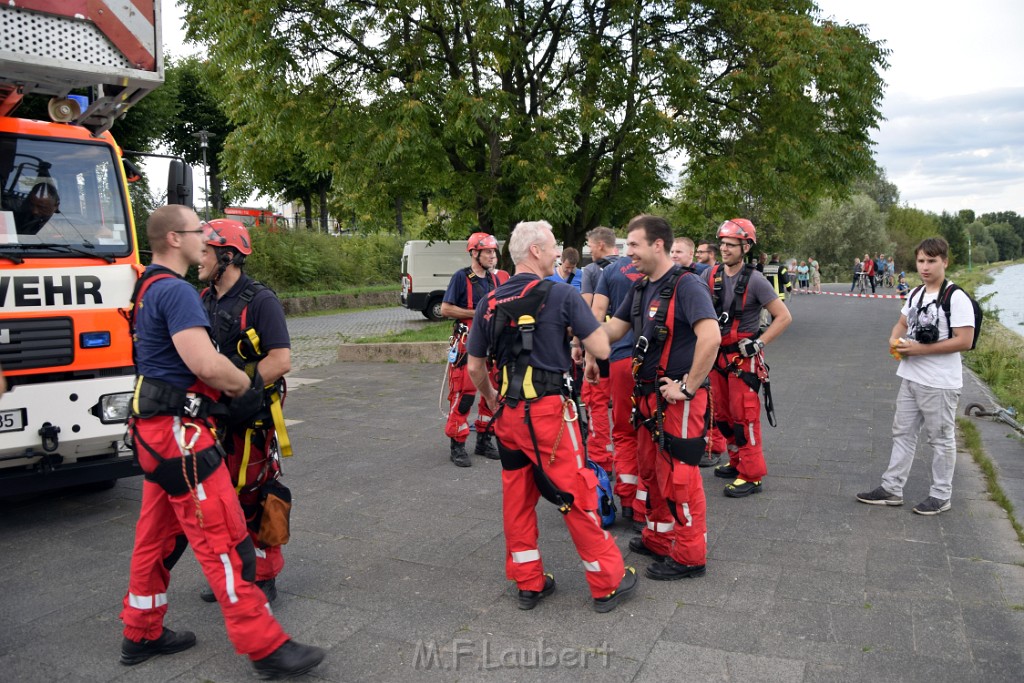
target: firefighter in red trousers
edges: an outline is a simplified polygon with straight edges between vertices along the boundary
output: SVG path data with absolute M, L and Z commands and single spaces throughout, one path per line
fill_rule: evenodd
M 498 243 L 493 235 L 481 232 L 472 233 L 467 243 L 467 250 L 471 258 L 471 265 L 454 273 L 443 298 L 441 315 L 455 320 L 451 344 L 448 372 L 449 392 L 449 413 L 444 432 L 450 438 L 450 458 L 457 467 L 470 467 L 472 463 L 465 446 L 469 433 L 469 414 L 476 399 L 476 390 L 466 370 L 466 344 L 477 304 L 499 285 L 508 280 L 506 271 L 493 270 L 497 262 Z M 492 459 L 500 457 L 488 431 L 492 411 L 482 400 L 479 405 L 475 429 L 477 434 L 474 453 Z
M 518 272 L 478 308 L 468 347 L 468 370 L 481 396 L 495 412 L 494 423 L 502 462 L 503 522 L 506 545 L 506 576 L 518 584 L 518 607 L 527 611 L 555 590 L 554 576 L 545 573 L 539 550 L 536 505 L 541 495 L 558 505 L 583 564 L 596 612 L 609 612 L 636 590 L 636 569 L 624 566 L 621 554 L 612 537 L 602 527 L 597 508 L 597 477 L 586 465 L 575 402 L 564 378 L 570 367 L 569 330 L 580 339 L 589 355 L 606 359 L 610 351 L 607 337 L 573 286 L 549 281 L 558 254 L 555 239 L 547 221 L 519 223 L 510 237 L 509 248 Z M 495 357 L 501 384 L 500 395 L 491 382 L 486 359 Z
M 714 476 L 733 480 L 724 489 L 725 496 L 739 498 L 759 493 L 767 470 L 761 439 L 761 405 L 758 392 L 768 378 L 762 348 L 780 335 L 791 322 L 791 314 L 769 281 L 750 264 L 744 264 L 744 258 L 756 241 L 756 229 L 748 219 L 736 218 L 724 222 L 717 231 L 723 261 L 705 273 L 721 328 L 722 342 L 711 377 L 715 402 L 715 419 L 728 444 L 729 463 L 717 466 Z M 764 332 L 759 332 L 762 307 L 771 314 L 772 322 Z M 766 391 L 766 407 L 770 421 L 775 419 L 769 395 Z
M 633 356 L 634 394 L 641 431 L 638 440 L 638 461 L 642 480 L 655 483 L 648 487 L 648 523 L 641 537 L 630 539 L 630 550 L 656 558 L 645 572 L 653 580 L 672 580 L 703 576 L 706 570 L 706 502 L 698 464 L 707 449 L 710 419 L 707 379 L 720 342 L 720 334 L 708 289 L 698 275 L 674 264 L 669 256 L 674 237 L 669 223 L 661 217 L 640 214 L 628 225 L 627 252 L 637 270 L 645 275 L 604 326 L 613 341 L 632 330 L 635 341 Z M 588 359 L 587 378 L 594 378 L 597 366 Z
M 190 648 L 197 642 L 192 632 L 176 633 L 163 626 L 170 570 L 189 544 L 221 606 L 228 635 L 236 651 L 249 656 L 257 673 L 264 677 L 299 675 L 316 667 L 324 656 L 323 650 L 292 641 L 271 613 L 266 597 L 255 584 L 255 551 L 216 436 L 217 399 L 222 391 L 233 397 L 232 408 L 237 418 L 257 409 L 262 401 L 262 387 L 215 350 L 209 335 L 207 315 L 194 288 L 182 279 L 189 266 L 199 264 L 204 248 L 203 227 L 194 211 L 180 206 L 165 206 L 152 212 L 146 228 L 154 256 L 134 292 L 131 318 L 137 379 L 129 435 L 145 477 L 130 570 L 129 587 L 121 614 L 124 630 L 120 660 L 123 665 L 136 665 L 156 655 L 170 654 Z
M 204 239 L 207 245 L 199 265 L 198 278 L 209 286 L 202 294 L 217 349 L 251 377 L 256 370 L 267 388 L 263 407 L 251 422 L 227 425 L 221 438 L 227 452 L 226 462 L 245 514 L 256 549 L 256 582 L 272 604 L 277 597 L 276 578 L 285 565 L 280 545 L 268 545 L 260 539 L 261 499 L 265 486 L 280 494 L 282 489 L 280 456 L 292 454 L 281 410 L 284 391 L 284 376 L 291 368 L 290 338 L 282 305 L 273 291 L 245 274 L 243 270 L 246 257 L 252 254 L 252 243 L 247 229 L 241 222 L 228 219 L 216 219 L 206 223 Z M 216 601 L 213 591 L 208 588 L 200 595 L 207 602 Z

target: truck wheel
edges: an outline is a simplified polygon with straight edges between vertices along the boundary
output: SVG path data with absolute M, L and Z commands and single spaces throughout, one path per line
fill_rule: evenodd
M 430 300 L 427 307 L 423 312 L 423 315 L 431 321 L 441 321 L 445 319 L 441 313 L 442 299 L 438 297 Z

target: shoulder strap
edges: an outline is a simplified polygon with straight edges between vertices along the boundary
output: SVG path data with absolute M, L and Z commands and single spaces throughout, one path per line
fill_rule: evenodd
M 129 331 L 133 341 L 132 350 L 133 364 L 138 365 L 136 354 L 137 343 L 136 330 L 136 319 L 138 310 L 142 307 L 144 296 L 149 287 L 156 281 L 171 278 L 184 279 L 181 275 L 164 266 L 157 266 L 146 270 L 136 282 L 130 299 L 131 305 L 125 317 L 129 325 Z

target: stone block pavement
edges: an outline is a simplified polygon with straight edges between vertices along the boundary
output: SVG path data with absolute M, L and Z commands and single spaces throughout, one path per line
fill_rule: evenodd
M 557 577 L 558 589 L 531 612 L 517 610 L 513 585 L 504 579 L 499 463 L 475 457 L 469 470 L 450 465 L 438 404 L 441 364 L 308 363 L 295 374 L 287 404 L 297 456 L 285 462 L 286 480 L 294 492 L 293 532 L 273 611 L 295 638 L 328 648 L 327 659 L 307 680 L 342 681 L 866 681 L 1021 681 L 1024 677 L 1024 553 L 1004 513 L 987 498 L 979 469 L 966 454 L 958 460 L 952 510 L 936 517 L 914 516 L 909 507 L 928 494 L 928 455 L 919 452 L 901 508 L 860 505 L 853 494 L 876 486 L 888 459 L 897 378 L 885 345 L 899 302 L 806 295 L 792 302 L 795 321 L 784 337 L 767 349 L 780 426 L 764 430 L 769 469 L 762 494 L 738 501 L 722 497 L 723 481 L 703 472 L 708 501 L 708 571 L 706 577 L 665 584 L 641 578 L 635 598 L 605 616 L 592 612 L 582 569 L 557 511 L 543 500 L 538 504 L 544 565 Z M 202 578 L 189 552 L 175 568 L 169 593 L 168 626 L 197 631 L 198 647 L 127 669 L 117 664 L 121 607 L 139 498 L 139 480 L 124 480 L 111 490 L 0 503 L 0 571 L 6 589 L 0 596 L 0 671 L 11 681 L 244 681 L 253 678 L 245 660 L 232 652 L 216 607 L 198 600 Z M 1021 445 L 987 422 L 983 433 L 992 457 L 1022 457 Z M 612 530 L 629 563 L 642 570 L 649 560 L 627 552 L 630 531 L 619 523 Z

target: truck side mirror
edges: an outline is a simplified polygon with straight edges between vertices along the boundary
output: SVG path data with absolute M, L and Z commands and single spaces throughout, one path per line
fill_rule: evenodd
M 176 159 L 170 162 L 169 166 L 167 192 L 167 204 L 174 205 L 192 206 L 192 193 L 193 183 L 191 166 Z

